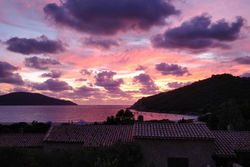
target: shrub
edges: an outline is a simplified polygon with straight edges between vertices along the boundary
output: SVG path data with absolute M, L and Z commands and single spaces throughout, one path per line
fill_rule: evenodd
M 102 147 L 91 149 L 87 149 L 81 148 L 83 149 L 62 150 L 64 149 L 58 150 L 52 150 L 48 151 L 41 149 L 16 148 L 0 148 L 0 166 L 9 167 L 17 167 L 15 166 L 22 167 L 84 167 L 82 166 L 91 167 L 136 167 L 140 163 L 142 158 L 140 150 L 138 145 L 132 143 L 126 144 L 119 143 L 115 145 L 110 147 Z

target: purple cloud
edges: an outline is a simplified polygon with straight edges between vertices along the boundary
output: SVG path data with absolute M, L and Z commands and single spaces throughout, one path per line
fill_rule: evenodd
M 56 65 L 60 65 L 61 63 L 59 61 L 48 58 L 41 58 L 34 56 L 35 57 L 25 58 L 25 66 L 28 67 L 37 69 L 41 70 L 45 70 L 49 69 L 49 67 Z
M 146 30 L 150 28 L 155 25 L 161 25 L 165 23 L 165 19 L 171 15 L 175 15 L 180 13 L 170 2 L 163 0 L 148 0 L 146 4 L 144 0 L 102 0 L 94 1 L 96 0 L 67 0 L 59 6 L 54 3 L 47 4 L 44 8 L 45 14 L 57 24 L 65 26 L 70 27 L 79 31 L 88 33 L 96 35 L 111 35 L 115 34 L 120 31 L 126 31 L 136 29 L 142 30 Z
M 75 79 L 75 81 L 78 81 L 83 82 L 88 80 L 84 78 L 78 78 L 80 79 Z
M 91 38 L 87 38 L 84 40 L 84 44 L 88 46 L 93 46 L 98 47 L 104 49 L 110 49 L 110 48 L 115 46 L 119 46 L 119 44 L 116 40 L 108 39 L 99 39 Z
M 51 72 L 42 74 L 41 77 L 45 77 L 46 79 L 46 77 L 51 78 L 60 78 L 62 74 L 62 72 L 61 71 L 53 70 Z
M 12 72 L 18 70 L 18 67 L 16 67 L 6 62 L 1 62 L 0 60 L 0 75 L 1 79 L 3 77 L 9 77 L 7 76 L 11 75 Z
M 154 82 L 148 74 L 145 74 L 143 73 L 139 75 L 134 77 L 134 82 L 139 83 L 142 85 L 142 88 L 140 88 L 140 92 L 144 94 L 155 94 L 158 90 L 159 89 L 155 84 Z
M 142 71 L 146 69 L 147 68 L 141 65 L 137 65 L 139 66 L 134 70 L 138 71 Z
M 216 22 L 217 23 L 212 23 L 210 16 L 203 14 L 204 15 L 194 17 L 194 18 L 181 24 L 181 26 L 169 29 L 163 34 L 159 34 L 153 37 L 151 41 L 153 46 L 163 48 L 178 48 L 197 49 L 214 48 L 212 47 L 228 48 L 229 46 L 222 42 L 229 42 L 238 39 L 240 31 L 244 23 L 244 19 L 241 17 L 237 17 L 236 21 L 230 24 L 223 19 Z
M 161 64 L 156 64 L 155 69 L 156 67 L 156 70 L 161 72 L 163 76 L 164 75 L 167 75 L 182 76 L 185 74 L 189 74 L 187 75 L 191 74 L 189 73 L 187 68 L 186 67 L 182 67 L 176 64 L 171 64 L 163 63 L 159 63 Z
M 100 94 L 100 90 L 99 89 L 85 86 L 80 86 L 82 87 L 76 88 L 74 91 L 74 95 L 72 96 L 79 97 L 85 97 L 96 96 Z
M 123 80 L 121 79 L 114 80 L 113 77 L 116 73 L 111 71 L 103 71 L 99 73 L 98 73 L 96 77 L 96 82 L 94 83 L 98 86 L 105 87 L 103 88 L 110 92 L 116 92 L 116 91 L 120 92 L 121 90 L 120 91 L 120 86 L 123 82 Z
M 241 57 L 234 59 L 234 61 L 240 64 L 250 64 L 250 56 L 245 56 L 247 57 Z
M 242 75 L 239 76 L 242 77 L 250 77 L 250 72 L 245 72 L 247 73 L 243 73 Z
M 67 82 L 63 81 L 56 80 L 52 79 L 49 79 L 44 82 L 42 83 L 33 83 L 32 86 L 34 89 L 41 90 L 49 90 L 55 92 L 60 92 L 66 90 L 70 90 L 74 89 L 70 86 L 69 86 Z
M 10 39 L 5 43 L 8 45 L 7 49 L 14 52 L 21 53 L 26 55 L 33 54 L 54 53 L 60 52 L 64 50 L 64 47 L 61 41 L 59 39 L 58 41 L 54 40 L 50 40 L 44 35 L 43 35 L 38 38 L 34 39 L 35 38 L 26 39 L 28 38 L 21 38 L 15 37 Z
M 81 69 L 80 72 L 82 75 L 91 75 L 93 71 L 86 69 Z
M 191 84 L 191 82 L 171 82 L 167 84 L 168 86 L 168 87 L 176 89 L 177 88 L 183 87 Z
M 14 87 L 12 90 L 11 88 L 9 92 L 29 92 L 30 90 L 26 88 L 22 87 Z
M 18 70 L 18 67 L 16 67 L 6 62 L 1 62 L 0 60 L 0 83 L 6 83 L 18 85 L 23 85 L 24 83 L 21 76 L 17 73 L 13 73 Z

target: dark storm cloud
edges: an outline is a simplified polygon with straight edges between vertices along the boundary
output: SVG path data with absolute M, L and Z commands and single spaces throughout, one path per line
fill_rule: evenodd
M 57 4 L 53 3 L 48 4 L 44 7 L 44 11 L 48 17 L 57 23 L 57 24 L 67 26 L 82 32 L 84 32 L 96 35 L 96 34 L 111 35 L 116 33 L 119 31 L 125 31 L 133 29 L 147 30 L 148 29 L 155 25 L 161 25 L 165 23 L 165 19 L 170 16 L 175 15 L 180 13 L 173 5 L 168 2 L 164 0 L 147 0 L 145 3 L 145 0 L 82 0 L 67 0 L 59 6 Z
M 49 79 L 44 82 L 42 83 L 34 83 L 32 84 L 32 88 L 39 90 L 49 90 L 55 92 L 60 92 L 66 90 L 70 90 L 74 89 L 70 86 L 69 86 L 67 82 L 63 81 L 61 81 L 53 79 Z
M 168 86 L 168 87 L 176 89 L 177 88 L 183 87 L 184 86 L 189 85 L 192 83 L 190 82 L 171 82 L 167 84 Z
M 41 77 L 55 78 L 57 78 L 61 77 L 62 73 L 61 71 L 53 70 L 51 72 L 42 74 Z
M 28 67 L 37 69 L 41 70 L 45 70 L 49 69 L 49 67 L 57 65 L 58 65 L 62 64 L 58 61 L 53 59 L 47 58 L 41 58 L 34 56 L 35 57 L 25 58 L 25 66 Z
M 87 38 L 84 40 L 84 44 L 88 46 L 93 46 L 98 47 L 104 49 L 110 49 L 110 48 L 115 46 L 119 46 L 119 44 L 116 40 L 108 39 L 99 39 L 91 38 Z
M 21 76 L 17 73 L 13 73 L 18 70 L 18 68 L 6 62 L 1 62 L 0 60 L 0 83 L 7 83 L 11 84 L 20 85 L 24 84 L 24 83 Z
M 189 74 L 191 73 L 189 73 L 187 68 L 186 67 L 182 67 L 176 64 L 171 64 L 163 63 L 159 63 L 161 64 L 156 64 L 155 69 L 156 67 L 156 70 L 161 72 L 163 76 L 164 75 L 167 75 L 182 76 L 185 74 L 191 75 Z
M 212 23 L 210 16 L 203 14 L 204 15 L 194 17 L 190 20 L 183 23 L 178 27 L 166 30 L 165 34 L 159 34 L 153 37 L 151 41 L 155 47 L 166 48 L 179 48 L 198 49 L 213 48 L 213 47 L 230 48 L 225 42 L 233 41 L 239 38 L 240 29 L 241 29 L 244 23 L 244 19 L 241 17 L 237 17 L 236 21 L 230 24 L 223 19 L 216 22 L 217 23 Z
M 143 73 L 139 75 L 134 77 L 134 82 L 139 83 L 142 85 L 142 88 L 140 88 L 140 92 L 144 94 L 154 94 L 158 91 L 158 87 L 156 86 L 154 82 L 148 74 L 145 74 Z
M 35 39 L 33 38 L 28 39 L 26 38 L 20 38 L 16 37 L 12 38 L 7 41 L 6 40 L 7 48 L 8 50 L 19 53 L 27 55 L 32 54 L 54 53 L 60 52 L 64 50 L 64 48 L 63 44 L 59 39 L 58 41 L 54 40 L 50 40 L 45 36 L 44 35 L 40 37 Z
M 245 56 L 247 57 L 242 57 L 234 59 L 234 61 L 240 64 L 250 64 L 250 56 Z
M 96 86 L 100 86 L 106 89 L 107 91 L 112 92 L 120 92 L 121 90 L 120 91 L 120 86 L 123 82 L 123 80 L 121 79 L 114 80 L 113 78 L 116 73 L 111 71 L 103 71 L 99 73 L 96 76 L 96 83 L 95 81 Z

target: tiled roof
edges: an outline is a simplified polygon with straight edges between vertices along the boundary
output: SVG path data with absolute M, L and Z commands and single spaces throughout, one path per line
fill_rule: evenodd
M 134 125 L 134 138 L 153 139 L 171 139 L 198 140 L 213 140 L 214 136 L 204 123 L 196 123 L 198 124 L 192 123 L 139 123 Z
M 132 135 L 133 125 L 75 125 L 71 124 L 71 125 L 52 126 L 45 138 L 46 143 L 47 142 L 52 142 L 73 143 L 82 143 L 84 147 L 85 146 L 87 147 L 91 146 L 95 147 L 96 146 L 109 146 L 118 142 L 131 142 L 132 140 Z
M 43 143 L 43 139 L 45 135 L 46 134 L 0 134 L 0 147 L 42 147 Z
M 244 151 L 250 152 L 250 132 L 230 131 L 212 131 L 216 138 L 215 142 L 216 148 L 216 149 L 215 153 L 217 157 L 232 157 L 232 158 L 236 156 L 236 152 L 246 152 Z

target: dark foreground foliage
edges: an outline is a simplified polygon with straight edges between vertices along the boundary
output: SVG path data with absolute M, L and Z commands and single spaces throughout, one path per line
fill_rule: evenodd
M 118 111 L 116 115 L 117 116 L 111 116 L 107 117 L 107 120 L 103 123 L 106 124 L 111 125 L 126 124 L 133 124 L 135 122 L 134 115 L 129 109 L 123 110 L 123 109 L 119 111 Z M 143 118 L 142 119 L 143 121 Z
M 1 125 L 0 123 L 0 134 L 3 133 L 34 133 L 46 133 L 50 127 L 51 125 L 51 123 L 43 123 L 34 121 L 30 124 L 24 122 L 16 123 L 8 125 Z
M 123 110 L 119 110 L 115 116 L 108 116 L 106 120 L 106 121 L 103 122 L 103 124 L 113 125 L 128 124 L 133 124 L 137 122 L 144 122 L 161 123 L 174 123 L 174 121 L 168 120 L 169 119 L 155 120 L 147 120 L 145 121 L 143 116 L 141 115 L 140 114 L 137 118 L 137 120 L 135 120 L 134 113 L 132 112 L 128 109 L 125 110 L 121 109 Z M 180 123 L 192 123 L 193 121 L 193 119 L 186 119 L 182 118 L 182 119 L 177 122 Z
M 0 148 L 0 166 L 7 167 L 68 167 L 134 167 L 138 166 L 141 161 L 142 157 L 140 151 L 139 146 L 132 144 L 118 144 L 108 148 L 82 149 L 74 150 L 53 150 L 47 151 L 42 149 L 8 148 Z
M 201 121 L 206 122 L 209 128 L 213 130 L 227 130 L 225 129 L 234 130 L 250 130 L 250 101 L 248 102 L 244 102 L 240 103 L 235 100 L 229 100 L 225 102 L 218 106 L 212 106 L 207 109 L 208 113 L 208 114 L 203 115 L 198 118 L 200 122 Z

